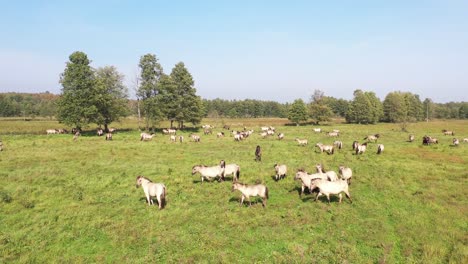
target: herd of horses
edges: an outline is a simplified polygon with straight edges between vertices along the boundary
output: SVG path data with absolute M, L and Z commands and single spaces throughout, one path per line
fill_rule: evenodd
M 349 186 L 351 183 L 352 173 L 352 169 L 343 165 L 338 167 L 338 174 L 334 171 L 325 171 L 321 164 L 316 164 L 316 173 L 309 173 L 302 169 L 297 169 L 294 179 L 301 181 L 301 188 L 300 197 L 307 188 L 310 193 L 317 191 L 316 200 L 323 195 L 327 197 L 328 202 L 330 202 L 330 195 L 338 195 L 340 203 L 342 200 L 342 192 L 352 202 L 351 196 L 349 192 Z M 192 175 L 200 174 L 201 182 L 214 180 L 225 181 L 226 176 L 232 175 L 232 191 L 240 191 L 242 195 L 240 201 L 241 206 L 246 199 L 251 206 L 251 202 L 250 198 L 258 196 L 262 199 L 262 204 L 265 208 L 268 199 L 269 191 L 266 185 L 259 183 L 250 185 L 239 182 L 240 174 L 240 166 L 237 164 L 228 164 L 222 159 L 219 164 L 214 166 L 196 165 L 192 167 Z M 164 209 L 166 202 L 166 186 L 162 183 L 154 183 L 149 179 L 141 175 L 136 178 L 136 187 L 142 186 L 148 205 L 154 204 L 152 197 L 156 197 L 159 209 Z M 353 141 L 352 148 L 356 156 L 365 153 L 370 143 L 376 143 L 381 138 L 380 134 L 367 135 L 363 138 L 364 142 Z M 343 142 L 339 140 L 335 140 L 333 144 L 327 145 L 319 142 L 314 145 L 321 153 L 334 154 L 336 149 L 343 149 Z M 286 134 L 280 133 L 276 134 L 275 128 L 270 126 L 261 127 L 260 137 L 263 138 L 277 134 L 277 140 L 283 140 Z M 285 179 L 288 171 L 286 164 L 274 164 L 275 174 L 274 179 L 277 181 Z M 248 130 L 244 127 L 244 131 L 237 131 L 231 130 L 231 134 L 235 141 L 243 141 L 255 132 L 252 130 Z M 184 142 L 184 137 L 181 135 L 177 135 L 177 129 L 163 129 L 162 133 L 169 136 L 171 142 Z M 437 138 L 425 135 L 422 139 L 423 145 L 438 144 L 439 142 Z M 98 127 L 96 135 L 101 136 L 106 135 L 106 140 L 112 140 L 112 133 L 116 131 L 115 129 L 106 133 Z M 46 129 L 47 135 L 69 133 L 64 129 Z M 140 134 L 140 141 L 149 141 L 156 135 L 153 133 L 143 133 Z M 205 135 L 211 135 L 214 127 L 209 125 L 203 126 Z M 325 134 L 330 137 L 339 137 L 341 131 L 337 130 L 333 130 Z M 255 161 L 261 161 L 261 149 L 258 145 L 255 152 Z M 295 139 L 300 147 L 308 145 L 308 139 Z M 194 134 L 190 134 L 190 139 L 194 142 L 201 142 L 201 136 Z M 377 144 L 377 154 L 383 153 L 384 149 L 384 144 Z M 455 135 L 453 131 L 443 130 L 444 135 Z M 225 132 L 217 132 L 216 137 L 220 138 L 225 136 Z M 318 128 L 313 128 L 314 133 L 323 133 L 322 129 Z M 409 135 L 408 142 L 413 142 L 415 139 L 415 135 Z M 74 130 L 74 140 L 80 135 L 80 131 Z M 460 141 L 454 137 L 453 144 L 458 147 Z M 4 146 L 0 140 L 0 152 Z M 223 128 L 229 130 L 231 126 L 224 126 Z M 464 138 L 463 141 L 468 143 L 468 138 Z

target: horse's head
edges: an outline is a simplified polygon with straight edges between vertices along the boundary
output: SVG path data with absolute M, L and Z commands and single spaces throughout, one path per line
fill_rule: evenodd
M 220 166 L 221 168 L 225 168 L 226 165 L 224 160 L 221 160 L 220 162 Z
M 141 175 L 137 176 L 136 181 L 136 188 L 137 188 L 141 185 L 141 181 L 143 176 L 139 176 Z
M 196 174 L 199 170 L 201 166 L 202 165 L 196 165 L 192 167 L 192 175 Z

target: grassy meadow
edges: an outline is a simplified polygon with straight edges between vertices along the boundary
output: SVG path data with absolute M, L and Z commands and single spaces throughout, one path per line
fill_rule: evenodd
M 96 136 L 92 127 L 74 142 L 70 134 L 46 136 L 45 129 L 64 127 L 53 120 L 32 120 L 0 119 L 0 136 L 5 148 L 0 154 L 0 263 L 270 263 L 468 263 L 468 222 L 467 214 L 468 142 L 452 147 L 452 136 L 443 136 L 441 129 L 454 130 L 457 138 L 468 138 L 468 121 L 437 121 L 409 124 L 408 131 L 417 137 L 414 143 L 407 142 L 409 133 L 403 132 L 398 124 L 350 125 L 339 121 L 321 126 L 322 130 L 340 129 L 344 148 L 332 155 L 316 152 L 315 143 L 331 144 L 335 140 L 322 133 L 314 133 L 311 126 L 289 126 L 286 119 L 206 119 L 202 124 L 216 125 L 213 135 L 204 135 L 201 129 L 196 133 L 202 136 L 200 143 L 190 142 L 190 130 L 177 133 L 185 136 L 185 143 L 171 143 L 169 137 L 159 133 L 149 142 L 140 142 L 137 120 L 129 119 L 112 125 L 118 129 L 112 142 Z M 337 171 L 342 164 L 353 168 L 353 181 L 350 187 L 353 204 L 344 197 L 341 205 L 335 196 L 329 205 L 323 196 L 316 203 L 310 193 L 299 198 L 300 182 L 292 180 L 298 167 L 313 173 L 316 163 L 322 163 L 326 169 Z M 241 165 L 240 182 L 247 183 L 264 182 L 271 192 L 267 207 L 263 209 L 260 202 L 249 207 L 239 206 L 240 192 L 231 192 L 231 181 L 200 183 L 200 175 L 191 175 L 191 167 L 198 164 L 217 165 L 221 159 Z M 143 175 L 168 187 L 167 206 L 164 210 L 146 204 L 142 188 L 135 188 L 136 175 Z M 355 139 L 361 142 L 367 134 L 381 133 L 380 143 L 386 145 L 383 155 L 376 155 L 376 144 L 370 144 L 367 152 L 356 157 L 350 146 Z M 230 124 L 232 129 L 255 129 L 255 134 L 241 142 L 235 142 L 225 129 L 226 138 L 216 138 L 216 132 L 222 131 L 222 124 Z M 286 135 L 281 142 L 274 137 L 263 139 L 257 134 L 261 125 L 271 125 Z M 283 180 L 275 182 L 273 165 L 278 162 L 288 165 L 288 176 Z M 422 137 L 426 134 L 440 139 L 439 145 L 421 146 Z M 262 162 L 254 162 L 254 151 L 259 144 L 263 151 Z M 297 137 L 309 139 L 309 146 L 301 147 L 293 140 Z

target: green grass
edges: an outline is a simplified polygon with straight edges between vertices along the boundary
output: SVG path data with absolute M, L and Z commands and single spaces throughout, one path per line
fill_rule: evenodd
M 134 263 L 162 262 L 191 263 L 195 262 L 220 263 L 466 263 L 468 259 L 467 232 L 467 213 L 468 143 L 451 148 L 452 137 L 441 135 L 444 128 L 454 130 L 458 138 L 468 137 L 468 121 L 440 121 L 410 124 L 408 130 L 416 135 L 417 142 L 406 143 L 408 136 L 397 124 L 351 125 L 338 122 L 321 127 L 325 130 L 340 129 L 344 148 L 333 155 L 319 154 L 313 146 L 317 142 L 332 143 L 333 139 L 312 132 L 312 126 L 285 126 L 287 119 L 247 119 L 203 120 L 219 127 L 224 123 L 233 125 L 232 129 L 253 128 L 258 132 L 260 125 L 273 125 L 287 136 L 282 142 L 273 138 L 261 139 L 257 133 L 243 142 L 234 142 L 232 137 L 218 139 L 215 135 L 202 135 L 202 143 L 188 142 L 189 132 L 182 132 L 186 139 L 184 143 L 169 143 L 169 137 L 159 134 L 150 142 L 140 142 L 136 119 L 128 119 L 113 126 L 125 130 L 114 134 L 114 141 L 108 142 L 89 131 L 74 142 L 71 135 L 45 135 L 45 129 L 64 127 L 54 121 L 0 121 L 0 137 L 4 144 L 4 151 L 0 153 L 0 262 L 38 263 L 91 262 Z M 340 205 L 336 196 L 329 205 L 324 198 L 314 203 L 312 195 L 298 196 L 299 182 L 293 181 L 295 170 L 302 167 L 311 172 L 317 163 L 323 163 L 326 168 L 336 170 L 342 163 L 353 169 L 353 182 L 350 188 L 353 204 L 346 199 Z M 259 204 L 239 207 L 240 192 L 231 192 L 231 182 L 206 182 L 201 185 L 199 175 L 191 176 L 191 167 L 196 164 L 218 164 L 221 159 L 241 165 L 241 181 L 245 183 L 263 182 L 270 188 L 270 197 L 266 210 Z M 168 187 L 168 201 L 166 209 L 159 211 L 156 206 L 146 206 L 142 188 L 135 188 L 135 178 L 139 173 Z M 376 144 L 371 144 L 367 153 L 357 156 L 352 154 L 351 143 L 375 132 L 383 135 L 379 142 L 385 144 L 385 153 L 376 156 Z M 273 165 L 277 162 L 287 164 L 289 172 L 285 180 L 275 182 Z M 426 134 L 440 138 L 439 145 L 421 146 L 421 137 Z M 256 163 L 253 158 L 256 145 L 261 145 L 263 152 L 262 163 Z M 309 147 L 298 147 L 294 137 L 309 138 Z

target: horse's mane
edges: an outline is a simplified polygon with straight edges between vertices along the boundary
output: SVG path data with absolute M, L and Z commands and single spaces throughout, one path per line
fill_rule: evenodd
M 138 176 L 137 177 L 137 181 L 140 177 L 141 178 L 148 180 L 150 182 L 152 182 L 150 179 L 141 175 L 140 175 Z

